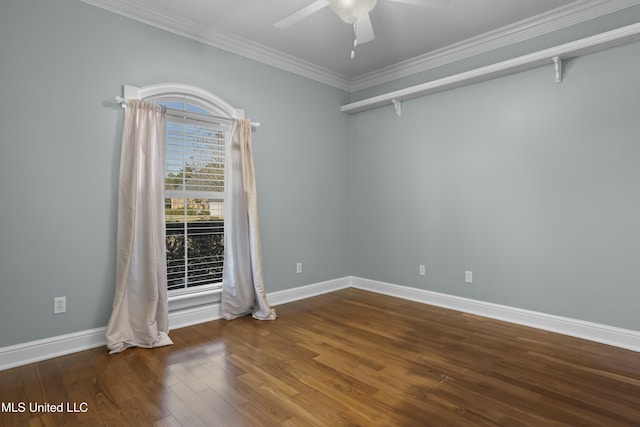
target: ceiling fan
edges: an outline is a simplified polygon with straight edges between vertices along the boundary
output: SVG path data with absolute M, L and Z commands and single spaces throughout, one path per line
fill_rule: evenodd
M 370 19 L 369 12 L 376 6 L 377 0 L 315 0 L 315 1 L 278 21 L 273 24 L 276 28 L 285 29 L 316 12 L 328 6 L 336 13 L 341 20 L 352 25 L 354 32 L 354 49 L 358 44 L 362 44 L 373 40 L 374 36 L 373 27 Z M 384 0 L 399 3 L 420 6 L 438 8 L 443 8 L 447 6 L 450 0 Z M 354 58 L 354 50 L 352 50 L 351 57 Z

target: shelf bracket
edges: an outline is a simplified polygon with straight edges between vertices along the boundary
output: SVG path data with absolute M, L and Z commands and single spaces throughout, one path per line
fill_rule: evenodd
M 563 78 L 563 64 L 562 59 L 558 56 L 554 56 L 553 59 L 555 66 L 555 82 L 557 83 L 561 83 Z
M 402 111 L 402 102 L 401 100 L 393 99 L 391 100 L 395 109 L 397 117 L 401 117 Z

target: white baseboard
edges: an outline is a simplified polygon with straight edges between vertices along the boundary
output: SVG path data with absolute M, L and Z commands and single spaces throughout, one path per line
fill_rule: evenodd
M 72 333 L 0 348 L 0 371 L 85 350 L 105 346 L 106 352 L 106 327 Z M 270 304 L 274 306 L 330 292 L 350 286 L 349 278 L 342 278 L 281 291 L 273 292 L 267 295 Z M 176 329 L 215 320 L 222 319 L 220 303 L 208 303 L 200 306 L 171 311 L 169 315 L 169 329 Z
M 294 288 L 276 292 L 268 293 L 267 297 L 270 305 L 275 306 L 286 303 L 308 298 L 346 288 L 351 286 L 351 277 L 344 277 L 314 284 Z
M 106 345 L 105 337 L 106 327 L 62 335 L 0 348 L 0 371 L 52 358 Z
M 65 355 L 85 350 L 104 346 L 106 352 L 106 327 L 72 333 L 0 348 L 0 371 Z M 215 303 L 188 309 L 184 309 L 169 313 L 169 319 L 170 329 L 175 329 L 222 318 L 219 303 Z
M 266 294 L 270 304 L 275 306 L 351 287 L 423 303 L 514 323 L 640 352 L 640 331 L 630 330 L 506 306 L 444 294 L 362 278 L 351 276 Z M 0 348 L 0 371 L 52 358 L 106 345 L 105 334 L 107 328 L 103 327 Z M 176 329 L 222 318 L 219 302 L 171 312 L 169 317 L 170 329 Z
M 267 294 L 268 301 L 271 306 L 275 306 L 319 295 L 346 288 L 351 286 L 351 282 L 349 277 L 345 277 L 285 290 L 281 291 L 271 292 Z M 170 324 L 170 329 L 176 329 L 197 324 L 215 320 L 222 319 L 220 303 L 213 303 L 191 308 L 178 310 L 170 312 L 169 318 Z
M 409 287 L 356 277 L 351 277 L 351 287 L 441 307 L 522 325 L 575 337 L 640 352 L 640 331 L 631 330 L 590 322 L 563 317 L 507 306 L 460 297 Z
M 308 298 L 341 289 L 350 287 L 351 283 L 349 277 L 345 277 L 328 281 L 312 284 L 290 289 L 267 293 L 268 303 L 273 306 Z M 170 329 L 176 329 L 210 321 L 222 319 L 220 302 L 194 307 L 169 312 L 169 323 Z

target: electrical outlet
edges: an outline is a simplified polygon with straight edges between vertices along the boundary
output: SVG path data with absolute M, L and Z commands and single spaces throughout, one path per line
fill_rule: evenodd
M 472 271 L 465 271 L 465 283 L 472 283 L 473 281 L 473 276 Z
M 302 263 L 300 262 L 299 261 L 296 265 L 296 271 L 298 274 L 302 273 Z
M 419 265 L 419 275 L 421 276 L 425 276 L 426 274 L 426 269 L 425 265 Z
M 66 297 L 57 297 L 55 298 L 54 299 L 54 314 L 66 313 Z

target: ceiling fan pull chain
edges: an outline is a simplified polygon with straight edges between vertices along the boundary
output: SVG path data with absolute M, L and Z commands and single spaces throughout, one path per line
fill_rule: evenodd
M 353 24 L 353 33 L 354 39 L 353 44 L 353 48 L 350 55 L 351 59 L 354 59 L 355 55 L 355 48 L 356 48 L 358 43 L 357 41 L 356 22 L 354 19 Z

